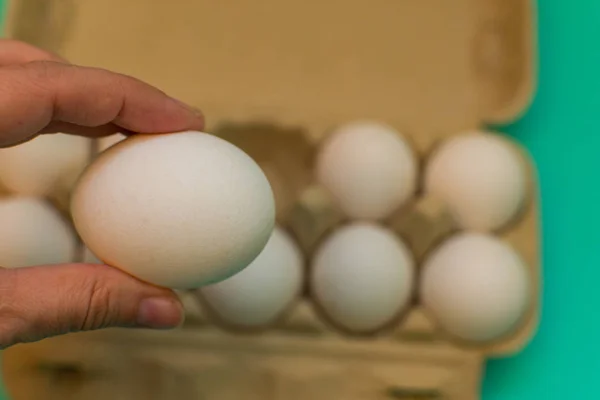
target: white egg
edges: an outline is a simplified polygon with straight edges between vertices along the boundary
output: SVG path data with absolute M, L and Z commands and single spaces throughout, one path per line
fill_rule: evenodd
M 496 238 L 482 233 L 463 233 L 449 239 L 433 252 L 424 265 L 422 273 L 420 294 L 423 305 L 429 310 L 443 329 L 454 336 L 471 341 L 487 341 L 499 338 L 510 332 L 519 322 L 528 308 L 530 295 L 530 278 L 528 271 L 519 255 L 508 245 Z
M 213 311 L 224 321 L 230 324 L 243 327 L 255 327 L 265 325 L 271 322 L 281 315 L 285 310 L 298 296 L 302 288 L 303 276 L 303 255 L 293 239 L 284 231 L 276 227 L 267 245 L 258 257 L 245 269 L 233 276 L 221 282 L 199 289 L 200 295 Z
M 521 157 L 506 139 L 494 134 L 473 132 L 450 139 L 434 152 L 427 165 L 425 181 L 427 192 L 445 202 L 460 224 L 466 228 L 476 230 L 493 230 L 501 227 L 510 221 L 518 212 L 524 201 L 526 190 L 526 172 Z
M 202 132 L 183 132 L 170 134 L 135 135 L 102 152 L 84 173 L 74 191 L 71 206 L 74 223 L 83 241 L 98 258 L 143 280 L 161 286 L 179 289 L 195 288 L 225 279 L 245 268 L 264 248 L 273 229 L 275 213 L 273 195 L 268 182 L 258 165 L 240 149 L 217 137 Z
M 0 199 L 0 267 L 13 268 L 74 262 L 76 253 L 76 238 L 74 233 L 56 209 L 41 199 L 26 197 L 9 197 Z
M 58 190 L 71 188 L 89 161 L 91 143 L 89 139 L 73 135 L 63 134 L 43 134 L 29 141 L 13 147 L 0 149 L 0 180 L 7 190 L 17 194 L 29 196 L 48 196 Z
M 399 133 L 385 125 L 368 122 L 358 122 L 342 126 L 330 136 L 321 147 L 317 160 L 317 178 L 331 193 L 343 211 L 350 217 L 360 219 L 379 219 L 387 216 L 413 196 L 416 187 L 417 173 L 417 160 L 410 146 Z
M 382 227 L 366 223 L 357 223 L 340 228 L 328 237 L 315 254 L 310 277 L 311 291 L 320 306 L 333 322 L 351 331 L 367 333 L 373 331 L 389 323 L 407 307 L 411 299 L 414 283 L 415 266 L 412 255 L 404 243 L 390 231 Z
M 122 134 L 118 133 L 106 137 L 100 138 L 98 140 L 98 152 L 102 152 L 106 150 L 116 144 L 127 138 L 128 137 Z

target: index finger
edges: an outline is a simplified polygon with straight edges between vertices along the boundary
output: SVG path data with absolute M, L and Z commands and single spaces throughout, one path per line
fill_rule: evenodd
M 168 96 L 157 88 L 131 77 L 96 68 L 82 67 L 62 63 L 45 61 L 39 61 L 0 68 L 0 147 L 15 144 L 34 136 L 50 124 L 58 122 L 88 127 L 99 127 L 108 124 L 114 124 L 128 131 L 143 133 L 164 133 L 188 130 L 202 130 L 204 126 L 203 116 L 192 108 Z

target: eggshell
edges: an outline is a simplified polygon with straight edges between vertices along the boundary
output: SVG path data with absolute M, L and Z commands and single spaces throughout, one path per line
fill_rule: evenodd
M 396 236 L 385 228 L 370 223 L 356 223 L 338 229 L 323 243 L 316 253 L 313 262 L 310 280 L 312 292 L 321 309 L 326 313 L 333 322 L 347 330 L 362 333 L 374 331 L 389 323 L 407 307 L 411 299 L 414 283 L 414 262 L 413 257 L 406 245 Z
M 523 204 L 526 191 L 526 171 L 522 160 L 514 147 L 505 139 L 495 134 L 471 132 L 464 135 L 457 136 L 444 143 L 434 152 L 427 165 L 425 180 L 426 192 L 446 202 L 452 212 L 462 227 L 474 230 L 487 231 L 497 229 L 508 223 L 517 213 Z
M 303 255 L 294 241 L 285 231 L 276 227 L 268 243 L 259 256 L 245 269 L 233 276 L 221 282 L 199 289 L 200 294 L 204 301 L 217 315 L 220 319 L 229 324 L 242 327 L 256 327 L 268 324 L 277 318 L 298 296 L 302 288 L 303 268 Z
M 44 134 L 17 146 L 0 149 L 0 180 L 7 190 L 13 193 L 29 196 L 48 196 L 58 190 L 71 188 L 89 161 L 91 140 L 79 136 L 64 134 Z
M 417 174 L 417 160 L 410 146 L 399 133 L 386 125 L 370 122 L 356 122 L 341 127 L 330 136 L 321 147 L 317 159 L 317 178 L 331 193 L 347 216 L 358 219 L 378 219 L 386 217 L 412 197 L 415 191 Z
M 273 196 L 269 183 L 257 164 L 240 149 L 217 137 L 202 132 L 182 132 L 173 134 L 135 135 L 117 144 L 100 154 L 84 173 L 74 191 L 71 206 L 74 223 L 83 241 L 98 258 L 143 280 L 161 286 L 177 289 L 195 288 L 225 279 L 245 268 L 264 249 L 273 228 L 275 213 Z
M 26 197 L 8 197 L 0 199 L 0 267 L 12 268 L 65 263 L 73 262 L 76 254 L 76 238 L 74 232 L 62 218 L 58 211 L 41 199 Z
M 432 314 L 443 329 L 456 337 L 471 341 L 488 341 L 500 338 L 516 327 L 529 306 L 530 292 L 530 277 L 522 259 L 511 247 L 495 237 L 483 233 L 467 232 L 450 238 L 432 253 L 423 267 L 420 292 L 422 303 Z

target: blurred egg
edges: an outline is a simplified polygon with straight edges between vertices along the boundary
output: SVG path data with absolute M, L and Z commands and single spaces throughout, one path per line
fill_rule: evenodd
M 0 149 L 0 180 L 7 190 L 13 193 L 29 196 L 47 196 L 58 190 L 70 189 L 88 163 L 90 155 L 90 140 L 79 136 L 64 134 L 44 134 L 17 146 Z
M 235 326 L 248 327 L 255 327 L 265 325 L 276 319 L 299 295 L 302 287 L 303 279 L 303 255 L 294 241 L 286 232 L 276 227 L 267 245 L 257 258 L 246 268 L 230 278 L 218 283 L 199 289 L 199 294 L 212 310 L 224 321 Z
M 399 133 L 385 125 L 368 122 L 357 122 L 340 127 L 326 140 L 319 151 L 317 161 L 317 178 L 331 193 L 343 211 L 351 218 L 364 219 L 379 219 L 387 216 L 413 196 L 416 187 L 417 173 L 417 161 L 410 146 Z
M 72 230 L 56 209 L 46 202 L 38 198 L 22 197 L 8 197 L 0 199 L 0 267 L 13 268 L 74 262 L 76 253 L 76 238 Z
M 463 233 L 449 239 L 433 252 L 424 265 L 422 273 L 420 294 L 423 305 L 429 310 L 443 329 L 454 336 L 471 341 L 488 341 L 500 338 L 514 329 L 528 308 L 530 292 L 530 279 L 527 269 L 520 257 L 511 247 L 495 237 L 480 233 Z
M 426 167 L 425 185 L 428 193 L 446 202 L 459 223 L 466 228 L 476 230 L 492 230 L 500 228 L 507 223 L 517 214 L 524 201 L 526 190 L 526 172 L 522 160 L 514 147 L 505 139 L 495 134 L 474 132 L 454 137 L 443 143 L 433 154 Z
M 98 152 L 102 152 L 106 150 L 116 144 L 127 138 L 128 137 L 122 134 L 118 133 L 109 136 L 103 137 L 98 139 Z
M 265 246 L 273 230 L 275 213 L 273 195 L 267 179 L 257 164 L 240 149 L 215 136 L 199 132 L 183 132 L 170 134 L 135 135 L 101 153 L 85 171 L 73 192 L 71 210 L 75 226 L 85 244 L 98 258 L 143 280 L 161 286 L 177 289 L 192 289 L 228 278 L 249 265 Z
M 414 281 L 415 267 L 412 255 L 404 243 L 390 231 L 377 225 L 365 223 L 356 223 L 340 228 L 328 237 L 315 254 L 310 277 L 311 291 L 322 309 L 334 323 L 348 330 L 363 333 L 368 333 L 374 331 L 390 322 L 407 308 L 412 296 Z

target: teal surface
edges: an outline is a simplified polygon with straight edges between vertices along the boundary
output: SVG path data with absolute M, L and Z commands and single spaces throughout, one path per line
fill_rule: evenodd
M 573 1 L 548 0 L 539 2 L 539 32 L 540 62 L 539 85 L 535 101 L 525 118 L 504 130 L 521 141 L 529 149 L 538 165 L 541 184 L 543 223 L 543 313 L 539 333 L 525 351 L 512 359 L 490 362 L 484 386 L 484 400 L 527 399 L 556 399 L 560 398 L 589 399 L 599 398 L 595 385 L 600 381 L 600 320 L 598 310 L 600 303 L 600 235 L 597 230 L 600 225 L 598 174 L 600 170 L 600 136 L 597 126 L 600 104 L 600 55 L 597 44 L 600 34 L 600 2 L 592 0 Z
M 600 313 L 596 310 L 600 304 L 600 253 L 598 228 L 600 224 L 600 191 L 598 187 L 600 167 L 600 134 L 596 128 L 600 105 L 600 50 L 598 44 L 600 37 L 600 2 L 593 0 L 566 1 L 560 0 L 541 1 L 539 12 L 540 66 L 538 91 L 533 105 L 522 120 L 503 129 L 528 148 L 537 163 L 541 182 L 543 222 L 543 313 L 539 333 L 524 352 L 513 358 L 488 362 L 483 400 L 557 399 L 561 398 L 590 399 L 598 398 L 596 383 L 600 381 Z

